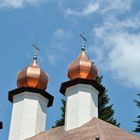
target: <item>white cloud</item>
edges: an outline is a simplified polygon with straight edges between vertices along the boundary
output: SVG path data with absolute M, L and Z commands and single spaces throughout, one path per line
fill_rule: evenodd
M 54 66 L 55 66 L 56 62 L 57 62 L 63 58 L 63 53 L 67 51 L 68 49 L 68 41 L 70 41 L 73 36 L 72 32 L 67 30 L 61 29 L 63 28 L 59 28 L 55 30 L 52 35 L 52 39 L 50 40 L 52 40 L 48 47 L 48 51 L 47 56 L 48 59 L 50 64 Z
M 92 14 L 98 10 L 100 5 L 99 4 L 98 2 L 90 2 L 85 6 L 87 7 L 82 7 L 84 8 L 80 11 L 76 10 L 71 9 L 73 8 L 68 8 L 64 10 L 66 16 L 74 15 L 77 16 L 87 16 Z
M 57 29 L 53 32 L 52 39 L 50 46 L 51 49 L 54 49 L 54 51 L 59 51 L 63 52 L 67 50 L 66 46 L 63 44 L 67 44 L 65 42 L 71 39 L 73 36 L 72 32 L 70 31 L 59 28 Z
M 89 3 L 87 6 L 87 8 L 86 6 L 82 13 L 82 15 L 88 15 L 93 13 L 99 9 L 99 3 Z
M 56 32 L 55 30 L 53 34 L 53 39 L 57 40 L 55 39 L 62 39 L 60 40 L 65 39 L 71 39 L 72 35 L 73 36 L 72 32 L 68 31 L 63 30 L 65 29 L 58 28 L 57 30 L 56 28 Z
M 134 17 L 131 11 L 133 7 L 133 0 L 113 0 L 115 1 L 109 0 L 102 0 L 98 1 L 94 0 L 88 0 L 86 5 L 83 5 L 79 3 L 79 7 L 82 7 L 83 10 L 79 11 L 78 9 L 66 8 L 65 13 L 68 16 L 72 15 L 73 16 L 88 16 L 94 14 L 92 13 L 97 14 L 103 20 L 94 28 L 93 32 L 94 44 L 96 46 L 93 50 L 91 46 L 88 51 L 93 53 L 93 51 L 95 56 L 96 54 L 96 60 L 103 70 L 108 71 L 112 74 L 114 78 L 117 78 L 121 80 L 128 85 L 131 86 L 139 87 L 140 85 L 140 77 L 139 73 L 140 69 L 140 35 L 140 25 L 139 21 L 140 17 L 140 13 L 136 13 Z M 127 14 L 131 12 L 132 16 L 131 16 Z
M 105 0 L 107 1 L 102 0 L 100 1 L 101 7 L 101 9 L 100 10 L 104 13 L 106 14 L 108 12 L 113 12 L 114 13 L 115 12 L 119 13 L 117 12 L 123 13 L 121 12 L 125 12 L 125 11 L 130 9 L 132 5 L 132 0 L 113 0 L 115 1 L 109 0 Z M 109 13 L 111 14 L 113 13 L 111 13 Z
M 96 54 L 97 60 L 100 65 L 103 68 L 107 70 L 112 73 L 113 77 L 121 80 L 125 83 L 130 86 L 139 87 L 140 85 L 140 77 L 139 73 L 140 69 L 140 23 L 139 25 L 140 14 L 138 14 L 134 17 L 132 17 L 126 18 L 122 20 L 114 18 L 106 18 L 106 19 L 101 26 L 94 28 L 93 33 L 93 34 L 96 38 L 98 41 L 96 45 L 101 46 L 95 49 L 96 51 L 97 52 L 101 52 Z
M 55 66 L 56 62 L 60 59 L 59 56 L 52 52 L 48 52 L 47 55 L 47 59 L 52 66 Z
M 86 0 L 86 4 L 82 1 L 83 0 L 79 1 L 79 7 L 75 8 L 73 8 L 69 6 L 66 7 L 63 2 L 65 1 L 61 0 L 61 7 L 64 12 L 65 16 L 73 16 L 75 17 L 82 16 L 84 17 L 92 15 L 98 16 L 101 19 L 99 23 L 100 24 L 96 24 L 95 25 L 96 21 L 94 21 L 94 25 L 93 32 L 92 36 L 93 40 L 92 47 L 90 47 L 88 51 L 92 53 L 92 55 L 96 56 L 96 61 L 99 65 L 103 71 L 108 71 L 114 78 L 118 78 L 119 79 L 124 83 L 125 83 L 130 86 L 136 87 L 140 87 L 140 77 L 139 73 L 140 69 L 140 24 L 139 20 L 140 18 L 140 14 L 133 10 L 134 9 L 133 4 L 133 0 L 98 0 Z M 94 42 L 94 46 L 98 46 L 93 48 L 93 44 Z
M 123 13 L 131 8 L 132 4 L 133 1 L 131 0 L 112 0 L 114 1 L 110 0 L 87 0 L 86 3 L 81 0 L 80 2 L 79 0 L 79 6 L 77 8 L 65 7 L 63 3 L 65 2 L 62 0 L 61 1 L 60 3 L 59 1 L 59 5 L 64 12 L 64 13 L 66 17 L 71 16 L 88 16 L 93 14 L 97 12 L 102 14 L 106 14 L 108 13 L 110 15 L 116 13 L 114 14 L 119 13 Z M 79 10 L 80 9 L 82 10 Z
M 108 60 L 109 70 L 111 70 L 115 75 L 114 77 L 120 78 L 128 84 L 132 86 L 140 86 L 140 75 L 139 77 L 140 63 L 140 44 L 139 39 L 140 41 L 140 34 L 135 34 L 123 33 L 119 33 L 121 34 L 116 34 L 111 40 L 114 45 L 114 46 L 110 52 L 109 53 Z
M 0 8 L 21 8 L 25 6 L 26 5 L 35 5 L 45 1 L 46 0 L 0 0 Z

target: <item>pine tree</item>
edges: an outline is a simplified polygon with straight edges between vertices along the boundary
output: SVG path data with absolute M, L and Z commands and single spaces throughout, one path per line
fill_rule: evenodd
M 105 89 L 104 93 L 100 94 L 99 93 L 98 104 L 99 118 L 107 122 L 117 126 L 120 126 L 120 123 L 117 123 L 116 119 L 114 119 L 114 115 L 113 104 L 109 105 L 109 101 L 110 99 L 107 94 L 107 90 Z M 101 76 L 102 77 L 97 77 L 96 80 L 100 85 L 102 81 L 102 79 L 104 77 Z
M 107 90 L 105 90 L 105 92 L 101 94 L 99 94 L 98 103 L 99 118 L 107 122 L 117 126 L 120 126 L 120 123 L 117 123 L 116 119 L 114 119 L 114 115 L 113 104 L 109 105 L 108 106 L 109 102 L 110 99 L 107 94 Z M 53 126 L 53 128 L 56 127 L 64 125 L 65 111 L 65 100 L 62 100 L 62 104 L 63 104 L 61 108 L 62 112 L 60 120 L 58 120 L 55 122 L 55 126 Z M 104 77 L 101 76 L 102 77 L 97 77 L 96 80 L 100 85 L 102 81 L 102 79 Z
M 140 115 L 138 115 L 137 118 L 138 120 L 133 122 L 137 123 L 137 128 L 136 126 L 135 130 L 132 131 L 135 132 L 140 133 Z M 140 109 L 140 100 L 138 101 L 139 100 L 134 100 L 134 102 L 135 102 L 137 107 Z M 140 98 L 140 94 L 136 94 L 139 96 Z
M 62 103 L 61 112 L 62 110 L 61 117 L 61 118 L 55 122 L 55 125 L 51 127 L 53 128 L 64 125 L 64 122 L 65 118 L 64 120 L 65 116 L 65 108 L 66 102 L 63 98 L 61 101 Z

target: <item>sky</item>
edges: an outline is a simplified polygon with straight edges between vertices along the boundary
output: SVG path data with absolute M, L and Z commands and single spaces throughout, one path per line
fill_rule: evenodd
M 79 1 L 71 0 L 0 0 L 0 62 L 1 66 L 0 71 L 0 121 L 3 121 L 4 127 L 0 132 L 0 140 L 7 140 L 9 131 L 12 108 L 12 104 L 8 100 L 8 91 L 17 88 L 16 81 L 17 73 L 31 63 L 34 52 L 32 45 L 34 42 L 40 49 L 38 56 L 38 62 L 41 68 L 49 74 L 49 82 L 47 91 L 55 97 L 53 106 L 47 109 L 47 119 L 46 128 L 49 129 L 54 124 L 56 120 L 60 118 L 61 113 L 60 109 L 61 103 L 61 99 L 65 97 L 59 93 L 60 86 L 62 82 L 68 81 L 67 74 L 67 68 L 69 63 L 70 63 L 79 55 L 81 42 L 79 34 L 84 32 L 87 39 L 86 46 L 86 52 L 91 60 L 94 61 L 99 71 L 99 75 L 103 75 L 103 85 L 107 88 L 110 99 L 110 104 L 113 104 L 113 108 L 115 111 L 115 117 L 121 125 L 120 127 L 130 132 L 137 126 L 134 122 L 139 114 L 139 111 L 134 102 L 134 99 L 139 99 L 137 95 L 140 91 L 140 11 L 140 0 L 77 0 Z

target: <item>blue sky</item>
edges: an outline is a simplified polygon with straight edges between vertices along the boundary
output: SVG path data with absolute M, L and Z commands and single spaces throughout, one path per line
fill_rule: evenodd
M 0 75 L 0 120 L 2 120 L 4 124 L 4 129 L 0 131 L 0 139 L 7 140 L 11 116 L 12 105 L 8 100 L 8 91 L 16 88 L 16 76 L 19 70 L 29 65 L 32 61 L 33 53 L 32 43 L 35 43 L 40 49 L 38 63 L 43 70 L 48 72 L 50 80 L 48 86 L 47 91 L 52 94 L 55 98 L 53 107 L 49 108 L 47 111 L 47 128 L 50 128 L 54 124 L 55 120 L 59 118 L 61 113 L 60 109 L 62 96 L 59 92 L 60 84 L 63 82 L 68 80 L 67 75 L 67 67 L 69 63 L 77 57 L 80 52 L 80 39 L 79 35 L 81 32 L 85 32 L 87 38 L 86 51 L 90 58 L 90 59 L 94 61 L 100 72 L 100 75 L 103 75 L 103 84 L 107 87 L 110 100 L 110 104 L 114 103 L 115 116 L 120 123 L 122 128 L 130 132 L 136 126 L 133 122 L 139 113 L 139 111 L 135 105 L 133 99 L 137 99 L 136 93 L 139 93 L 140 87 L 140 22 L 140 0 L 82 0 L 77 1 L 73 0 L 70 1 L 66 0 L 0 0 L 0 62 L 1 66 Z

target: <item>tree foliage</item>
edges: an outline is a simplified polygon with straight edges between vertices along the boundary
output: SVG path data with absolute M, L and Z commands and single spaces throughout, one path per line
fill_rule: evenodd
M 61 101 L 62 101 L 62 105 L 61 109 L 62 113 L 61 114 L 61 118 L 55 122 L 55 125 L 51 127 L 53 128 L 64 125 L 65 115 L 65 108 L 66 102 L 63 98 Z
M 109 105 L 109 101 L 110 99 L 107 94 L 107 90 L 105 90 L 104 93 L 100 94 L 99 93 L 98 104 L 99 118 L 107 122 L 117 126 L 120 126 L 120 122 L 119 124 L 115 118 L 114 120 L 114 115 L 113 104 Z M 56 127 L 64 125 L 65 113 L 65 104 L 66 104 L 65 100 L 62 99 L 62 105 L 61 109 L 62 111 L 61 118 L 55 122 L 55 126 L 54 124 L 53 128 Z M 101 76 L 102 77 L 97 77 L 96 80 L 100 85 L 102 81 L 102 79 L 104 77 Z
M 107 93 L 107 89 L 105 89 L 105 91 L 101 94 L 99 94 L 98 103 L 98 108 L 99 118 L 114 125 L 119 126 L 120 126 L 120 122 L 119 124 L 115 118 L 114 120 L 114 115 L 113 104 L 109 105 L 110 98 L 109 98 Z M 101 84 L 102 80 L 103 77 L 101 76 L 102 77 L 98 77 L 97 76 L 96 81 Z
M 133 133 L 134 132 L 140 133 L 140 115 L 138 115 L 137 118 L 139 120 L 135 121 L 134 121 L 137 125 L 134 131 L 133 129 Z M 134 100 L 134 102 L 135 102 L 137 107 L 140 109 L 140 100 L 138 101 L 139 100 Z M 136 94 L 139 96 L 140 98 L 140 94 Z

